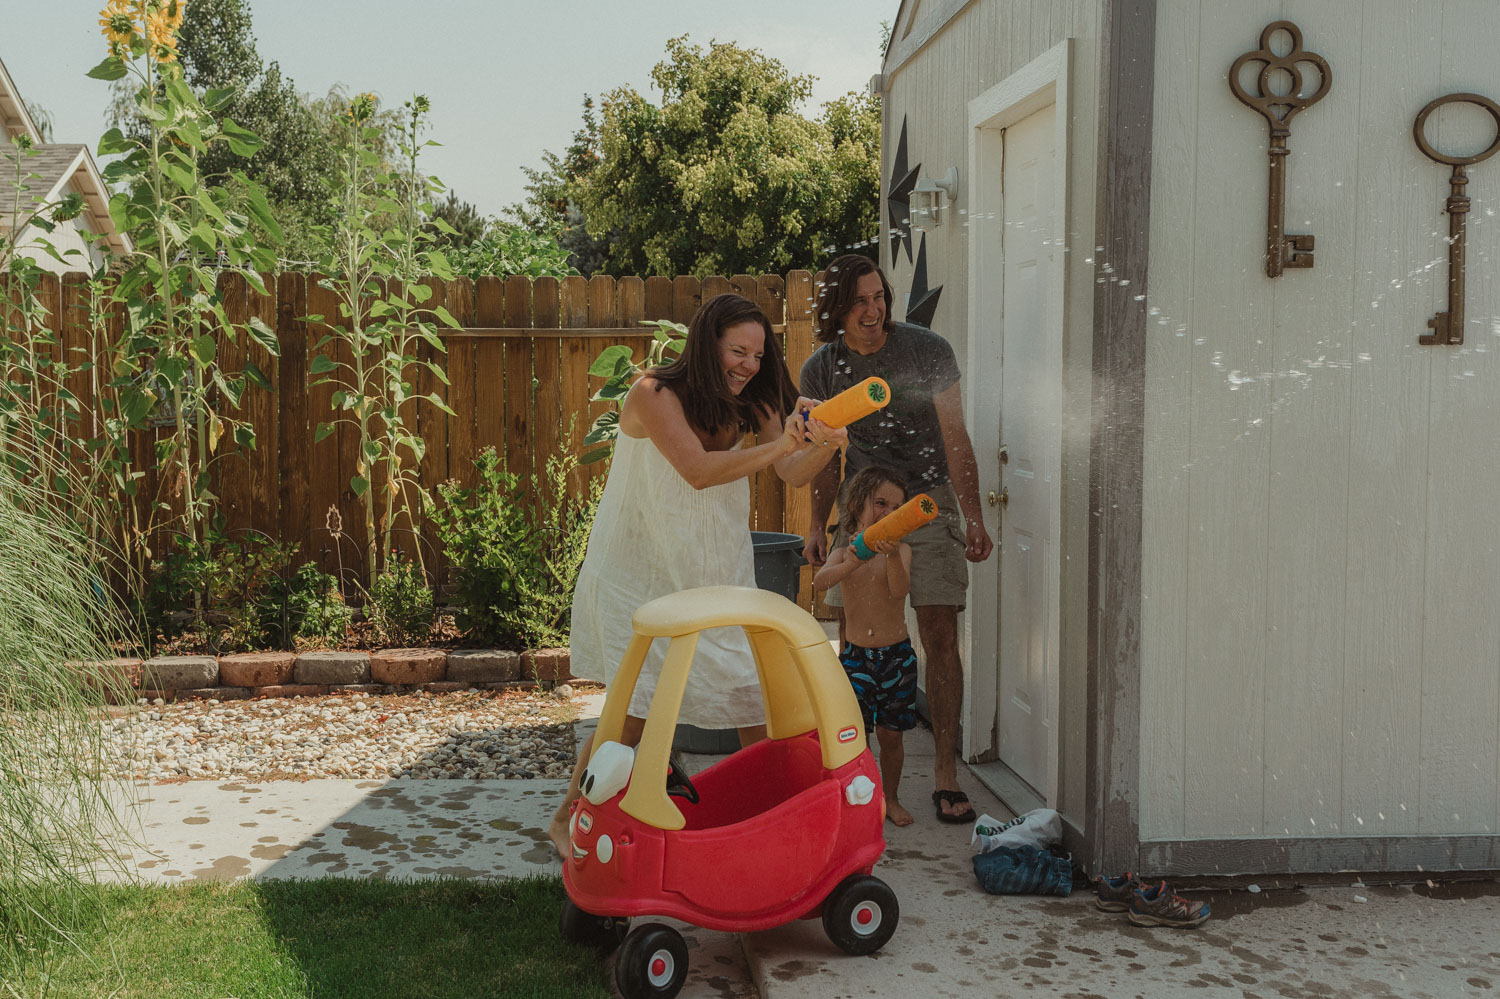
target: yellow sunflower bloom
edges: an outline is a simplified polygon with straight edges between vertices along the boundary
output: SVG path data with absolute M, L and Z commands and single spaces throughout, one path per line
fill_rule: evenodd
M 100 13 L 99 22 L 103 34 L 112 45 L 128 45 L 136 31 L 136 23 L 131 11 L 129 0 L 110 0 Z

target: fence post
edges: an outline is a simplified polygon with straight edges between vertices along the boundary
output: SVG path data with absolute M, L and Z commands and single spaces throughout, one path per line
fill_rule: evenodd
M 503 382 L 506 369 L 504 341 L 498 338 L 481 338 L 472 346 L 473 369 L 464 381 L 467 386 L 469 403 L 475 411 L 475 438 L 473 452 L 465 458 L 455 452 L 450 455 L 450 472 L 467 488 L 472 488 L 477 479 L 473 462 L 486 447 L 494 447 L 502 460 L 506 459 L 506 395 Z M 476 320 L 479 327 L 496 328 L 504 326 L 504 281 L 498 276 L 485 276 L 478 279 L 475 288 Z

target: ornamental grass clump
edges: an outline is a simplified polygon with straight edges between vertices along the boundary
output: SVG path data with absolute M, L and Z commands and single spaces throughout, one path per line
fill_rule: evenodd
M 129 635 L 129 624 L 93 568 L 101 563 L 99 549 L 58 511 L 58 493 L 21 480 L 0 464 L 0 981 L 7 980 L 6 968 L 44 960 L 48 949 L 96 914 L 89 882 L 108 860 L 99 845 L 127 840 L 115 810 L 126 790 L 105 781 L 99 712 L 108 694 L 125 690 L 126 678 L 103 667 Z

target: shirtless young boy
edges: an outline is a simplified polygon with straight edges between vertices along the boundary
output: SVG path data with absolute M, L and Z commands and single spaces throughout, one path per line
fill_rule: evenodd
M 880 764 L 887 816 L 897 827 L 912 824 L 913 816 L 898 800 L 898 786 L 904 761 L 903 732 L 915 726 L 917 663 L 905 623 L 905 604 L 910 584 L 911 548 L 900 541 L 876 541 L 869 547 L 877 553 L 867 561 L 858 560 L 852 545 L 832 552 L 813 578 L 816 590 L 842 584 L 847 641 L 839 656 L 861 706 L 866 730 L 874 728 L 880 749 Z M 873 466 L 860 471 L 848 482 L 843 529 L 851 538 L 902 505 L 906 498 L 904 482 L 893 471 Z

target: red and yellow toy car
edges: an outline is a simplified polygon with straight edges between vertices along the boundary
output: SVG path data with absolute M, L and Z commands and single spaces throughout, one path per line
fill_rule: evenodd
M 564 937 L 607 947 L 619 941 L 630 916 L 663 915 L 722 931 L 754 931 L 821 914 L 826 932 L 848 954 L 870 954 L 890 939 L 900 917 L 896 896 L 871 870 L 884 851 L 884 798 L 855 695 L 817 620 L 780 595 L 746 587 L 704 587 L 663 597 L 645 604 L 633 616 L 634 635 L 606 697 L 579 798 L 571 815 L 571 856 L 564 865 L 566 901 L 560 922 Z M 699 631 L 733 626 L 744 628 L 754 654 L 765 705 L 768 738 L 728 756 L 692 779 L 668 769 L 671 743 Z M 659 922 L 632 928 L 620 944 L 615 977 L 626 999 L 676 996 L 687 974 L 687 950 L 679 932 Z M 633 750 L 619 743 L 628 704 L 650 644 L 659 637 L 671 640 L 638 747 Z

